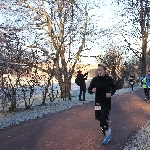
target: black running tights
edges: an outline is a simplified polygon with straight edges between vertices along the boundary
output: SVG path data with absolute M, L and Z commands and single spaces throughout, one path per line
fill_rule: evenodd
M 104 134 L 105 134 L 105 130 L 108 130 L 108 122 L 107 122 L 110 109 L 109 107 L 105 107 L 101 110 L 100 121 L 100 126 L 102 129 Z

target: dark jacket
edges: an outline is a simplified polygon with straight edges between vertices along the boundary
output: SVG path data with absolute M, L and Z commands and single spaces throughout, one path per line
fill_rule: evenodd
M 81 84 L 80 88 L 84 91 L 86 91 L 86 85 L 85 80 L 87 80 L 87 73 L 83 74 L 85 75 L 81 74 L 77 74 L 77 77 L 79 77 Z
M 103 107 L 108 106 L 111 108 L 111 97 L 109 98 L 106 97 L 106 93 L 111 93 L 113 95 L 116 91 L 116 87 L 112 78 L 113 77 L 111 77 L 107 75 L 103 77 L 101 76 L 97 76 L 92 79 L 90 84 L 88 88 L 88 93 L 93 94 L 92 91 L 93 88 L 96 88 L 97 90 L 95 94 L 95 103 L 101 103 L 99 104 Z

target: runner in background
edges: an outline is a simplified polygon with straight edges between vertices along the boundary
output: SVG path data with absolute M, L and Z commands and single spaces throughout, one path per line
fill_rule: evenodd
M 150 89 L 150 68 L 147 72 L 146 80 L 147 92 L 147 102 L 150 103 L 149 91 Z
M 135 83 L 135 76 L 133 75 L 132 74 L 129 78 L 129 82 L 131 86 L 132 90 L 132 94 L 133 92 L 133 87 Z
M 141 80 L 141 85 L 144 90 L 145 98 L 143 99 L 147 100 L 147 88 L 146 81 L 146 77 L 143 77 Z

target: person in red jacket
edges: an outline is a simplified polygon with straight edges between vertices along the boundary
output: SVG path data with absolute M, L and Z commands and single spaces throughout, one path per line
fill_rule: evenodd
M 77 77 L 80 83 L 79 85 L 80 87 L 79 100 L 80 101 L 85 101 L 86 85 L 85 80 L 87 80 L 87 78 L 88 72 L 84 74 L 83 75 L 81 70 L 77 71 L 77 74 L 78 72 Z M 82 93 L 83 95 L 83 99 L 81 99 Z
M 106 72 L 106 66 L 103 64 L 98 64 L 98 75 L 92 79 L 90 84 L 88 88 L 88 93 L 92 94 L 95 93 L 95 119 L 99 120 L 100 122 L 100 126 L 103 132 L 104 136 L 104 141 L 103 139 L 102 144 L 107 144 L 111 138 L 111 128 L 109 128 L 107 120 L 108 120 L 109 113 L 111 109 L 111 97 L 116 91 L 116 87 L 112 78 L 113 77 L 108 76 Z

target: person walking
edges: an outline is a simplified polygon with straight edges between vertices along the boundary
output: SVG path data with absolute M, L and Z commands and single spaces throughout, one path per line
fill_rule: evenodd
M 143 99 L 147 100 L 147 88 L 146 81 L 146 77 L 144 77 L 141 81 L 142 87 L 144 90 L 145 98 Z
M 108 124 L 108 119 L 109 113 L 111 109 L 111 97 L 116 91 L 116 87 L 112 78 L 108 74 L 107 76 L 106 70 L 106 66 L 103 64 L 98 64 L 98 75 L 92 79 L 90 84 L 88 88 L 88 93 L 92 94 L 95 93 L 95 119 L 99 120 L 100 122 L 100 126 L 102 130 L 104 135 L 104 140 L 103 138 L 102 144 L 107 144 L 111 138 L 111 129 Z
M 83 75 L 81 70 L 80 70 L 78 71 L 77 72 L 77 76 L 75 81 L 78 86 L 80 86 L 79 100 L 80 101 L 85 101 L 86 85 L 85 80 L 87 80 L 88 72 L 84 74 Z M 82 93 L 83 95 L 83 99 L 81 99 Z

